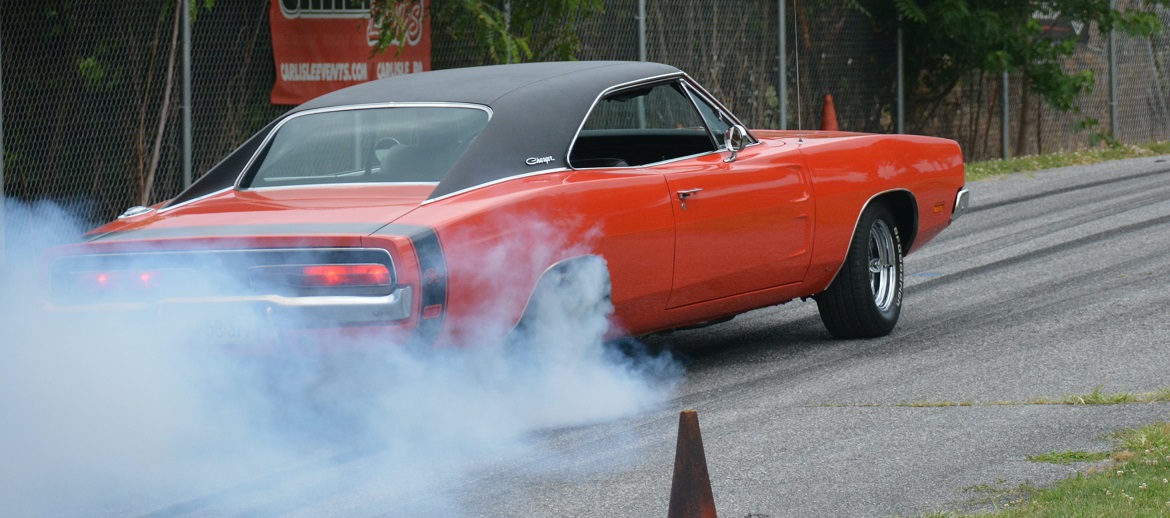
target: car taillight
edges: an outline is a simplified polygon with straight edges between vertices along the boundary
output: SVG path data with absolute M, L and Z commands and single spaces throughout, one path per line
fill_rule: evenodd
M 250 282 L 254 285 L 277 285 L 298 288 L 350 288 L 383 287 L 392 285 L 392 277 L 389 268 L 383 264 L 335 264 L 271 266 L 253 267 L 249 274 Z
M 300 285 L 304 287 L 376 286 L 385 286 L 390 284 L 390 272 L 386 266 L 379 264 L 356 264 L 352 265 L 326 265 L 306 266 L 302 268 Z
M 94 291 L 135 290 L 150 289 L 155 287 L 168 276 L 166 271 L 146 270 L 112 270 L 110 271 L 86 271 L 73 273 L 74 280 L 73 285 L 83 289 Z

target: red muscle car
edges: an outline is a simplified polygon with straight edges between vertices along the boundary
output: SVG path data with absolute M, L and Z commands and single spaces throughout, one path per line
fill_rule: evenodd
M 213 307 L 217 318 L 253 317 L 278 338 L 373 332 L 401 342 L 446 344 L 523 329 L 544 305 L 565 303 L 566 294 L 585 310 L 612 310 L 610 334 L 640 335 L 724 320 L 745 311 L 814 296 L 828 331 L 839 338 L 876 337 L 890 333 L 899 317 L 903 293 L 903 256 L 921 247 L 964 212 L 968 198 L 960 149 L 954 141 L 931 137 L 834 132 L 749 130 L 693 79 L 670 65 L 638 62 L 558 62 L 443 70 L 378 80 L 331 93 L 297 107 L 262 129 L 177 197 L 152 207 L 133 207 L 115 221 L 90 232 L 85 242 L 56 248 L 45 258 L 49 305 L 56 310 L 140 312 L 153 318 Z M 221 321 L 219 333 L 241 337 L 253 336 Z M 595 281 L 573 280 L 578 271 L 593 271 Z

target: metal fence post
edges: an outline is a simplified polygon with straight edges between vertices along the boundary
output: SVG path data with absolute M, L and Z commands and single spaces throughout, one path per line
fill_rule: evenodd
M 1006 69 L 1002 74 L 1001 101 L 1001 137 L 1002 159 L 1007 160 L 1010 156 L 1010 149 L 1009 134 L 1010 130 L 1009 117 L 1010 113 L 1009 100 L 1009 73 Z
M 1109 87 L 1110 129 L 1112 138 L 1118 139 L 1117 90 L 1117 83 L 1116 78 L 1117 74 L 1116 31 L 1111 28 L 1109 34 L 1108 45 Z M 1110 9 L 1116 9 L 1116 0 L 1110 0 Z
M 1162 135 L 1164 139 L 1170 132 L 1170 109 L 1168 109 L 1165 96 L 1163 94 L 1163 86 L 1157 65 L 1157 61 L 1153 51 L 1152 38 L 1147 38 L 1147 52 L 1150 60 L 1152 76 L 1153 77 L 1157 103 L 1162 116 L 1163 131 Z
M 512 10 L 510 1 L 506 1 L 504 4 L 504 12 L 505 32 L 508 39 L 506 40 L 508 44 L 506 49 L 507 53 L 505 60 L 505 64 L 511 64 L 511 55 L 512 49 L 510 33 L 511 10 Z
M 897 40 L 897 64 L 896 71 L 897 77 L 896 82 L 897 86 L 896 113 L 897 111 L 896 129 L 896 133 L 901 134 L 905 134 L 905 105 L 904 82 L 904 50 L 903 27 L 903 19 L 900 13 L 897 19 L 897 30 L 896 34 Z
M 787 70 L 786 61 L 787 51 L 786 18 L 786 0 L 778 0 L 779 55 L 778 56 L 778 79 L 779 129 L 783 130 L 787 129 L 788 112 L 787 99 Z
M 646 0 L 638 0 L 638 51 L 639 61 L 647 61 L 646 23 Z
M 2 71 L 3 67 L 3 52 L 0 48 L 0 266 L 4 265 L 6 258 L 6 245 L 5 228 L 6 224 L 5 201 L 6 195 L 4 177 L 4 149 L 3 128 L 4 124 L 3 113 Z
M 182 72 L 183 89 L 182 93 L 183 115 L 183 138 L 183 188 L 185 189 L 193 183 L 192 158 L 192 131 L 191 72 L 191 33 L 190 0 L 181 0 L 181 7 L 184 11 L 183 16 L 183 68 Z

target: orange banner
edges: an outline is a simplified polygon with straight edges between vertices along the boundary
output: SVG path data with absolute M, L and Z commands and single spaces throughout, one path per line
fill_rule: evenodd
M 371 56 L 379 34 L 370 17 L 370 2 L 380 0 L 271 0 L 270 19 L 276 79 L 271 98 L 272 104 L 295 105 L 335 90 L 370 80 L 431 70 L 431 32 L 428 0 L 414 0 L 400 4 L 398 13 L 407 23 L 407 31 L 402 42 L 393 42 L 384 52 Z

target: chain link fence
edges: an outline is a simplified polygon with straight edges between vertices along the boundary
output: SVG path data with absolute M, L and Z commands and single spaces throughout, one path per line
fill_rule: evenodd
M 50 200 L 88 222 L 108 220 L 129 206 L 173 197 L 182 189 L 181 54 L 176 0 L 23 2 L 0 0 L 0 122 L 3 128 L 3 195 L 9 201 L 0 217 L 9 230 L 28 225 L 28 211 L 13 211 L 14 202 Z M 840 126 L 843 130 L 886 133 L 897 131 L 897 36 L 889 27 L 879 27 L 868 14 L 881 0 L 837 0 L 713 2 L 709 0 L 645 0 L 645 58 L 677 66 L 694 76 L 752 128 L 820 128 L 823 96 L 832 94 Z M 193 170 L 196 177 L 257 130 L 290 107 L 272 105 L 268 99 L 275 78 L 267 0 L 216 2 L 212 9 L 197 11 L 192 27 Z M 1008 139 L 1012 156 L 1078 148 L 1111 131 L 1108 36 L 1091 26 L 1089 38 L 1065 64 L 1070 70 L 1096 70 L 1096 87 L 1082 98 L 1078 113 L 1057 112 L 1023 89 L 1018 77 L 1010 77 Z M 1161 11 L 1163 32 L 1151 38 L 1117 37 L 1117 139 L 1124 142 L 1170 140 L 1170 13 Z M 996 158 L 1002 155 L 1002 77 L 977 73 L 932 105 L 907 114 L 905 132 L 943 136 L 960 142 L 968 159 Z M 606 0 L 603 12 L 587 16 L 577 25 L 581 43 L 577 59 L 636 60 L 640 57 L 639 0 Z M 436 19 L 431 39 L 434 69 L 486 64 L 487 53 L 465 38 L 451 34 Z M 781 37 L 787 49 L 782 68 L 779 57 Z M 783 100 L 780 74 L 784 74 L 786 93 Z

